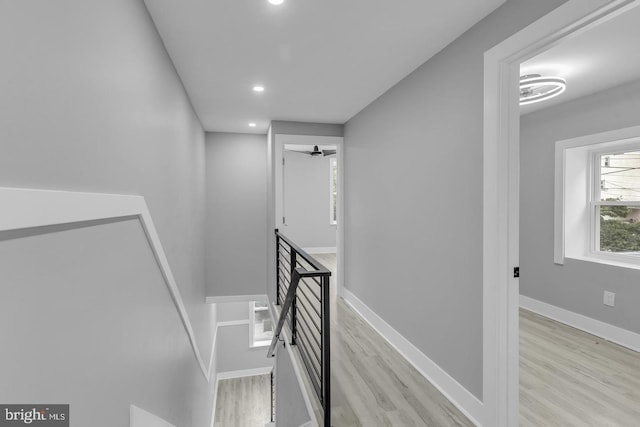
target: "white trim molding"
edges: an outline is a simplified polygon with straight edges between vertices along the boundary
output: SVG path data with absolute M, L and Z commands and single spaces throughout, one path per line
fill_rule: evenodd
M 448 399 L 476 425 L 480 427 L 483 411 L 483 403 L 459 383 L 397 331 L 345 287 L 343 293 L 345 301 L 357 312 L 394 348 Z
M 220 296 L 207 296 L 205 302 L 211 304 L 219 303 L 240 302 L 249 302 L 253 301 L 266 302 L 268 301 L 266 294 L 257 294 L 255 295 L 242 295 Z
M 220 372 L 217 375 L 217 379 L 218 381 L 227 379 L 236 378 L 248 377 L 261 375 L 270 374 L 274 367 L 270 366 L 268 367 L 262 367 L 243 370 Z
M 196 360 L 205 378 L 211 383 L 211 371 L 206 367 L 197 343 L 191 323 L 177 284 L 173 275 L 146 203 L 143 196 L 44 190 L 0 187 L 0 231 L 6 231 L 118 218 L 135 217 L 139 219 L 188 337 Z
M 484 55 L 483 215 L 483 401 L 485 409 L 483 424 L 494 427 L 507 427 L 519 424 L 519 321 L 518 317 L 519 297 L 519 283 L 513 276 L 513 268 L 519 265 L 519 104 L 519 84 L 520 64 L 551 46 L 589 29 L 639 4 L 640 0 L 570 0 L 489 50 Z
M 520 297 L 520 307 L 543 316 L 583 331 L 640 353 L 640 334 L 567 310 L 532 298 L 522 295 Z

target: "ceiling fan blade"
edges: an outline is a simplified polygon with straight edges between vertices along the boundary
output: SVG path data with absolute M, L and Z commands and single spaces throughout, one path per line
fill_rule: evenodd
M 336 154 L 337 150 L 322 150 L 323 156 L 328 156 Z
M 285 149 L 284 151 L 292 153 L 308 155 L 311 155 L 311 151 L 302 151 L 290 149 Z

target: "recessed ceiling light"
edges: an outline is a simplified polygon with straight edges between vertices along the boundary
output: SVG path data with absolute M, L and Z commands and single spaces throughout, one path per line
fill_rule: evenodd
M 252 122 L 247 125 L 250 127 L 256 127 L 256 123 Z
M 256 92 L 264 92 L 265 89 L 264 86 L 259 85 L 255 85 L 253 88 L 253 91 Z
M 279 5 L 283 3 L 285 1 L 283 0 L 268 0 L 269 3 L 273 5 Z
M 566 82 L 564 78 L 558 77 L 544 77 L 538 74 L 531 74 L 520 77 L 520 104 L 521 106 L 543 101 L 553 98 L 563 93 L 566 89 Z

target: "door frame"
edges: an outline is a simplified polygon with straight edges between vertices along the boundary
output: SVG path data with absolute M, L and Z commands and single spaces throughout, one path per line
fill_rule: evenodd
M 486 52 L 484 58 L 484 109 L 483 254 L 483 397 L 484 415 L 483 426 L 519 426 L 519 285 L 512 268 L 519 266 L 519 227 L 520 125 L 518 100 L 519 96 L 519 67 L 521 63 L 556 44 L 583 32 L 640 4 L 640 0 L 569 0 L 558 8 Z
M 281 196 L 283 181 L 281 160 L 283 156 L 284 144 L 301 145 L 335 145 L 337 149 L 336 156 L 338 168 L 338 188 L 336 238 L 336 252 L 337 270 L 336 274 L 337 290 L 337 295 L 342 297 L 344 286 L 344 190 L 344 137 L 330 136 L 308 135 L 273 134 L 273 155 L 268 157 L 273 169 L 273 181 L 269 183 L 272 204 L 269 226 L 272 234 L 273 228 L 277 228 L 281 221 L 281 213 L 282 204 Z M 275 258 L 275 250 L 270 255 L 270 260 Z

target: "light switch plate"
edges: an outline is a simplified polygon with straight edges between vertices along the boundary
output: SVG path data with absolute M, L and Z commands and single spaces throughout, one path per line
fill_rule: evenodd
M 603 303 L 608 306 L 612 306 L 611 307 L 615 306 L 615 293 L 608 291 L 604 291 Z

